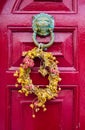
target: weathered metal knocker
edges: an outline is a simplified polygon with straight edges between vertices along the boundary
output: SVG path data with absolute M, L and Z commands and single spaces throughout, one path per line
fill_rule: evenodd
M 36 46 L 38 46 L 40 48 L 44 49 L 49 47 L 53 44 L 54 40 L 54 35 L 53 31 L 54 27 L 54 20 L 52 16 L 44 13 L 41 13 L 33 17 L 33 22 L 32 27 L 34 32 L 33 35 L 33 40 Z M 50 34 L 51 35 L 51 39 L 49 43 L 45 44 L 41 43 L 38 42 L 36 38 L 38 33 L 39 36 L 48 36 Z

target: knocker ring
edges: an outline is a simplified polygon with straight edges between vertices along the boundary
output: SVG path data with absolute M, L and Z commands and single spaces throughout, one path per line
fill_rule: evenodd
M 54 41 L 54 35 L 53 31 L 54 27 L 54 21 L 53 17 L 47 14 L 42 13 L 40 14 L 39 14 L 33 17 L 33 25 L 32 25 L 34 33 L 33 34 L 33 40 L 35 45 L 43 49 L 50 47 L 53 43 Z M 48 36 L 50 34 L 51 35 L 51 39 L 49 43 L 45 44 L 41 43 L 38 42 L 36 38 L 38 33 L 39 36 Z

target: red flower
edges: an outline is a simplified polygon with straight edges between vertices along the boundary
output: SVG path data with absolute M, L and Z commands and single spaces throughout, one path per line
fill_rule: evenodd
M 26 68 L 35 66 L 34 65 L 34 61 L 28 57 L 25 57 L 23 61 L 25 64 L 24 68 L 25 67 Z
M 28 85 L 30 86 L 25 86 L 26 89 L 33 89 L 35 87 L 32 85 Z
M 58 70 L 54 68 L 51 68 L 50 71 L 51 73 L 56 74 L 58 73 Z

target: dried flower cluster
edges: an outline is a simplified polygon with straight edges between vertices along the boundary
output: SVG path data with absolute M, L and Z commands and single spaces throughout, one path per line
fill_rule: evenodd
M 37 112 L 41 109 L 39 108 L 43 108 L 43 111 L 47 111 L 46 110 L 45 104 L 47 100 L 49 100 L 53 99 L 58 96 L 58 91 L 59 93 L 60 89 L 58 86 L 58 82 L 62 80 L 61 79 L 59 76 L 59 73 L 57 65 L 58 61 L 57 62 L 56 57 L 54 57 L 51 53 L 47 52 L 45 52 L 41 49 L 35 47 L 35 48 L 27 52 L 23 52 L 23 56 L 26 58 L 23 59 L 23 63 L 20 65 L 19 70 L 18 70 L 14 73 L 14 77 L 15 76 L 17 77 L 17 81 L 16 86 L 17 88 L 20 84 L 21 85 L 21 89 L 19 91 L 20 93 L 24 93 L 25 95 L 26 96 L 27 96 L 32 93 L 36 95 L 36 100 L 31 104 L 30 105 L 31 108 L 36 112 Z M 42 62 L 38 71 L 38 72 L 42 74 L 41 75 L 45 77 L 47 74 L 48 76 L 49 83 L 48 86 L 47 84 L 45 88 L 40 88 L 37 84 L 37 86 L 32 83 L 32 79 L 30 77 L 31 70 L 35 63 L 34 64 L 34 60 L 36 57 L 40 58 Z M 34 113 L 33 115 L 33 119 L 35 117 Z

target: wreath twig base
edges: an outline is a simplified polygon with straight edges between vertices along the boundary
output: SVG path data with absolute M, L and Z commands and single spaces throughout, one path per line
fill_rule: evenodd
M 53 99 L 57 97 L 59 92 L 62 89 L 58 87 L 58 82 L 62 80 L 61 79 L 59 75 L 58 66 L 57 68 L 58 60 L 57 62 L 56 57 L 54 57 L 51 53 L 43 51 L 42 49 L 38 48 L 36 48 L 36 47 L 31 50 L 26 52 L 23 52 L 23 56 L 24 56 L 23 62 L 20 66 L 18 70 L 16 70 L 15 74 L 14 72 L 14 76 L 18 77 L 17 78 L 17 83 L 15 85 L 17 88 L 20 84 L 21 85 L 21 89 L 17 92 L 22 93 L 24 93 L 26 97 L 27 96 L 30 94 L 34 94 L 36 97 L 30 105 L 30 107 L 34 110 L 32 111 L 37 112 L 41 109 L 39 108 L 43 108 L 43 111 L 46 111 L 47 110 L 45 104 L 47 101 Z M 41 62 L 41 63 L 40 67 L 38 71 L 41 75 L 45 77 L 47 74 L 48 76 L 49 84 L 44 87 L 46 88 L 41 88 L 37 85 L 34 85 L 31 78 L 30 79 L 30 74 L 32 69 L 34 66 L 35 65 L 34 60 L 36 57 L 40 58 Z M 35 118 L 35 113 L 33 113 L 32 117 Z

